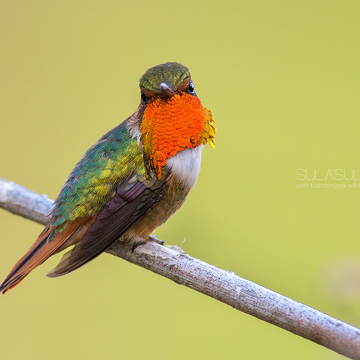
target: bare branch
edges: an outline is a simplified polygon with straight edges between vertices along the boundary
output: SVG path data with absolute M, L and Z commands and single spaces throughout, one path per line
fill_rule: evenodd
M 241 311 L 282 328 L 335 351 L 352 359 L 360 359 L 360 330 L 303 304 L 297 302 L 240 277 L 233 273 L 203 262 L 190 256 L 175 246 L 162 246 L 152 242 L 137 248 L 133 253 L 118 241 L 109 248 L 107 252 L 138 265 L 227 304 Z M 53 201 L 16 184 L 0 178 L 0 207 L 13 213 L 42 224 L 46 224 L 46 217 L 51 209 Z

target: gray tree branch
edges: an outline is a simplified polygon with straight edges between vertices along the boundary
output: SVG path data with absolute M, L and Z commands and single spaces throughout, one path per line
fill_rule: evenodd
M 190 256 L 175 246 L 162 246 L 153 242 L 137 247 L 133 253 L 118 241 L 108 248 L 107 252 L 126 260 L 209 296 L 244 312 L 289 331 L 353 359 L 360 359 L 360 329 L 354 327 L 303 304 L 281 295 L 240 277 L 233 273 L 213 266 Z M 16 184 L 0 178 L 0 207 L 13 213 L 42 224 L 46 224 L 46 218 L 53 205 L 53 201 Z

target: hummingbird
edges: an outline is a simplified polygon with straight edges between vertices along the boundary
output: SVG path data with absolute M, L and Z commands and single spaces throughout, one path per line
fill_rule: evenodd
M 196 93 L 189 69 L 180 63 L 168 62 L 148 69 L 140 79 L 141 100 L 137 110 L 128 118 L 98 140 L 75 166 L 60 191 L 49 216 L 48 224 L 25 254 L 14 266 L 0 286 L 0 290 L 3 294 L 20 283 L 31 271 L 51 256 L 69 247 L 74 246 L 62 258 L 58 265 L 45 276 L 53 278 L 64 275 L 82 266 L 97 257 L 118 239 L 133 250 L 138 246 L 157 239 L 150 235 L 155 229 L 165 222 L 181 207 L 190 191 L 195 186 L 200 170 L 202 150 L 207 142 L 214 148 L 215 124 L 211 111 L 203 107 Z

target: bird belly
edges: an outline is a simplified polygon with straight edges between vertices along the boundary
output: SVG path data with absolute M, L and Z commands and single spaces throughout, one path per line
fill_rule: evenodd
M 154 230 L 165 222 L 179 210 L 191 189 L 190 187 L 185 185 L 180 181 L 176 179 L 173 175 L 170 175 L 168 182 L 169 182 L 169 186 L 166 192 L 159 202 L 126 231 L 121 238 L 122 241 L 133 244 L 147 242 L 149 237 Z
M 201 154 L 204 146 L 202 144 L 195 148 L 187 148 L 179 152 L 167 160 L 166 166 L 168 167 L 173 174 L 177 180 L 181 181 L 183 184 L 192 188 L 195 186 L 199 173 L 201 165 Z

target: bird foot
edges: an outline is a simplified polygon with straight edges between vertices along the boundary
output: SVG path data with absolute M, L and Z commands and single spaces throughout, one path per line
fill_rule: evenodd
M 132 247 L 132 252 L 134 252 L 137 247 L 141 245 L 144 245 L 149 241 L 151 241 L 161 245 L 164 245 L 164 242 L 166 241 L 158 239 L 156 235 L 150 235 L 148 239 L 148 241 L 140 241 L 136 242 Z
M 166 241 L 158 239 L 156 235 L 150 235 L 149 237 L 149 241 L 152 241 L 157 243 L 161 245 L 164 245 L 164 242 Z

